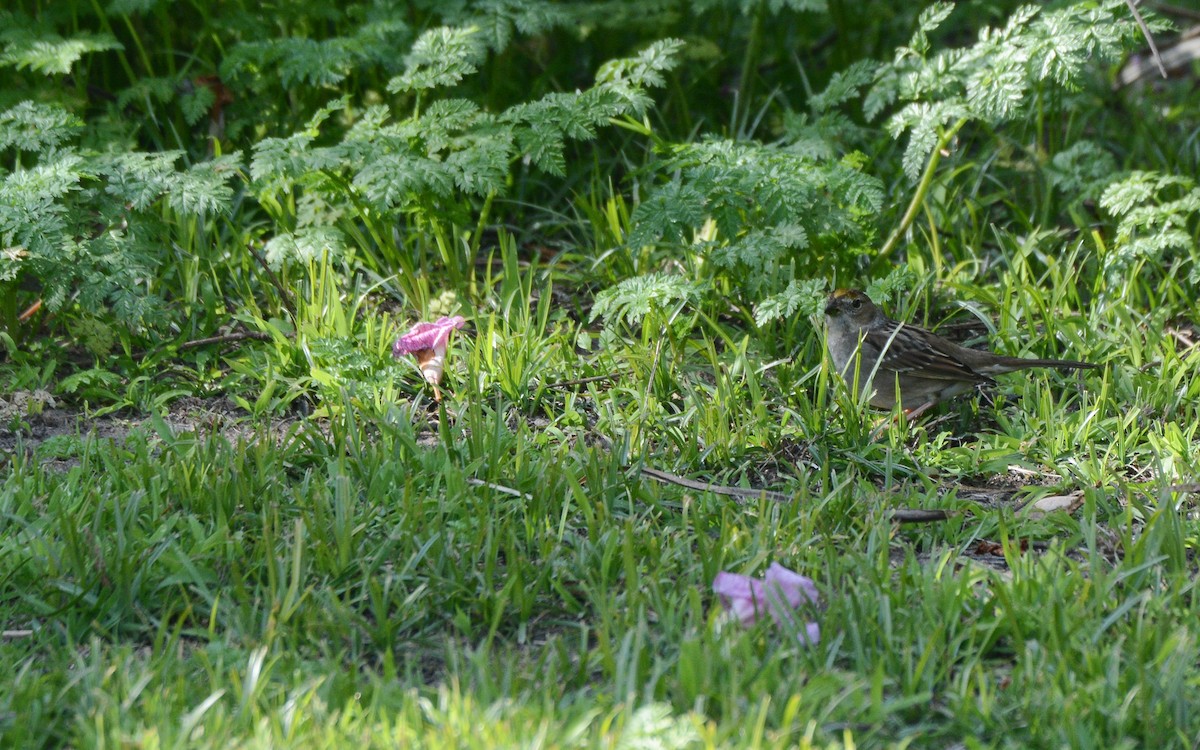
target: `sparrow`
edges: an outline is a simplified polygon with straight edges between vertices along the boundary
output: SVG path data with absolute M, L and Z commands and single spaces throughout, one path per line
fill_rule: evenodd
M 1029 368 L 1085 369 L 1099 366 L 1083 361 L 1012 357 L 964 347 L 920 327 L 890 319 L 859 289 L 837 289 L 826 300 L 827 345 L 831 361 L 852 390 L 856 384 L 869 395 L 870 406 L 890 410 L 898 403 L 915 405 L 905 410 L 912 419 L 939 402 L 972 389 L 978 385 L 994 383 L 991 376 Z

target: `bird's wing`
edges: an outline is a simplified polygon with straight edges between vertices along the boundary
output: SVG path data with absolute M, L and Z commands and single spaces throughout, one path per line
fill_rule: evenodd
M 883 352 L 879 366 L 880 370 L 889 370 L 899 372 L 915 372 L 926 378 L 958 381 L 969 380 L 984 382 L 991 379 L 966 365 L 954 352 L 951 345 L 933 334 L 918 327 L 904 324 L 896 324 L 879 331 L 871 331 L 866 334 L 866 341 Z

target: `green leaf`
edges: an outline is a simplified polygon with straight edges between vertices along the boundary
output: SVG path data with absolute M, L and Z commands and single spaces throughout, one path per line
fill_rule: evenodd
M 755 307 L 755 324 L 761 327 L 773 321 L 788 318 L 798 315 L 809 317 L 820 314 L 824 298 L 825 282 L 811 279 L 792 279 L 784 291 L 766 298 Z
M 265 258 L 270 266 L 277 270 L 286 264 L 295 263 L 303 264 L 313 261 L 318 261 L 325 257 L 336 258 L 344 255 L 347 248 L 346 240 L 341 231 L 333 227 L 318 227 L 301 228 L 295 232 L 285 232 L 277 235 L 265 243 L 264 252 Z
M 122 45 L 111 35 L 104 33 L 96 34 L 82 33 L 67 39 L 53 33 L 41 34 L 25 32 L 9 34 L 4 51 L 0 55 L 0 67 L 8 66 L 51 75 L 68 75 L 75 64 L 86 54 L 103 51 L 124 49 Z
M 478 28 L 456 28 L 442 27 L 427 31 L 420 36 L 405 59 L 406 69 L 404 74 L 392 79 L 387 86 L 388 92 L 417 91 L 457 84 L 465 77 L 475 73 L 486 52 L 486 48 L 477 35 Z
M 873 81 L 879 64 L 871 60 L 859 60 L 845 69 L 834 73 L 824 91 L 810 98 L 809 106 L 815 113 L 821 113 L 831 109 L 858 95 L 862 88 Z
M 84 122 L 60 106 L 25 101 L 0 114 L 0 150 L 11 148 L 29 152 L 40 152 L 57 146 L 76 135 L 82 130 Z
M 607 326 L 622 320 L 629 325 L 637 325 L 644 317 L 652 312 L 663 312 L 673 305 L 689 302 L 698 296 L 700 288 L 696 283 L 677 275 L 662 273 L 653 273 L 630 278 L 597 294 L 590 319 L 605 318 Z

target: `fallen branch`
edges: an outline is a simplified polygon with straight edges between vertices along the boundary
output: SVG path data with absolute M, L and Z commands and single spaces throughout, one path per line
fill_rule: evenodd
M 615 380 L 620 374 L 620 372 L 614 372 L 603 375 L 595 376 L 572 380 L 561 381 L 546 384 L 542 387 L 552 389 L 572 387 L 600 381 Z
M 291 294 L 278 278 L 271 268 L 268 262 L 262 256 L 255 247 L 253 243 L 248 243 L 247 248 L 252 255 L 264 270 L 273 286 L 277 289 L 285 306 L 294 316 L 296 312 L 296 307 Z
M 37 311 L 41 309 L 43 302 L 43 300 L 39 298 L 23 312 L 18 317 L 18 321 L 21 323 L 26 323 Z
M 713 493 L 748 500 L 755 500 L 763 498 L 778 502 L 786 502 L 791 500 L 792 496 L 781 492 L 763 489 L 752 489 L 706 483 L 688 479 L 681 476 L 643 466 L 641 470 L 643 474 L 663 483 L 679 485 L 696 491 Z
M 1166 491 L 1174 493 L 1196 493 L 1200 492 L 1200 483 L 1185 483 L 1166 486 Z
M 1148 44 L 1154 61 L 1163 79 L 1167 79 L 1168 75 L 1153 36 L 1138 9 L 1134 0 L 1125 0 L 1127 6 Z
M 643 467 L 642 474 L 663 483 L 679 485 L 693 490 L 734 497 L 740 500 L 754 500 L 763 498 L 778 502 L 786 502 L 792 500 L 792 496 L 781 492 L 763 489 L 750 489 L 700 482 L 659 470 Z M 891 509 L 887 511 L 889 518 L 900 523 L 927 523 L 947 520 L 957 514 L 953 511 L 914 509 Z
M 181 344 L 176 348 L 180 351 L 207 345 L 216 344 L 230 343 L 249 339 L 253 340 L 268 341 L 272 338 L 270 334 L 264 332 L 254 331 L 248 331 L 219 335 L 200 339 L 190 340 Z
M 534 500 L 532 495 L 506 486 L 472 477 L 468 477 L 464 479 L 469 485 L 487 488 L 495 491 L 529 501 Z

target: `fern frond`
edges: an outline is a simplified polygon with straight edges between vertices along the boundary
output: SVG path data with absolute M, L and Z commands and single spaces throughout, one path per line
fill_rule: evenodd
M 1188 177 L 1140 171 L 1110 185 L 1103 193 L 1100 203 L 1103 208 L 1118 219 L 1117 231 L 1109 253 L 1102 259 L 1106 278 L 1113 283 L 1120 283 L 1119 278 L 1137 263 L 1147 262 L 1160 265 L 1171 251 L 1181 251 L 1193 267 L 1190 276 L 1200 277 L 1200 252 L 1195 229 L 1197 216 L 1200 216 L 1200 188 Z
M 53 33 L 38 34 L 27 30 L 7 34 L 3 52 L 0 52 L 0 67 L 13 67 L 19 70 L 26 69 L 48 75 L 68 75 L 74 65 L 86 54 L 124 48 L 112 35 L 105 33 L 79 33 L 69 38 L 65 38 Z
M 698 296 L 700 288 L 696 283 L 677 275 L 662 273 L 653 273 L 626 279 L 618 284 L 597 294 L 590 319 L 604 318 L 608 326 L 622 321 L 631 326 L 639 324 L 645 317 L 653 312 L 661 313 L 676 305 L 685 304 Z
M 10 148 L 30 152 L 38 152 L 50 150 L 79 133 L 83 127 L 82 120 L 59 106 L 25 101 L 0 114 L 0 151 Z
M 486 48 L 478 34 L 478 29 L 473 27 L 461 28 L 441 27 L 424 32 L 416 41 L 406 58 L 406 69 L 403 74 L 389 81 L 387 88 L 388 92 L 417 91 L 457 84 L 465 77 L 475 73 L 486 52 Z
M 796 315 L 810 317 L 820 313 L 825 294 L 825 282 L 813 279 L 792 279 L 782 292 L 767 297 L 755 307 L 754 317 L 756 326 L 761 327 L 776 320 L 792 318 Z
M 879 64 L 871 60 L 860 60 L 833 75 L 824 90 L 809 99 L 809 108 L 816 113 L 823 113 L 857 96 L 862 88 L 873 81 Z
M 338 229 L 328 226 L 313 226 L 279 234 L 267 241 L 264 247 L 264 256 L 270 266 L 277 270 L 288 264 L 305 264 L 311 261 L 318 261 L 325 257 L 335 258 L 344 256 L 347 248 L 345 237 Z
M 671 178 L 653 189 L 635 209 L 627 244 L 634 249 L 660 241 L 683 245 L 707 257 L 711 272 L 727 275 L 747 301 L 758 302 L 780 293 L 798 275 L 817 274 L 823 253 L 868 237 L 873 220 L 884 202 L 880 181 L 857 170 L 858 159 L 819 162 L 780 147 L 712 139 L 674 147 L 670 157 L 653 166 L 656 173 Z M 710 219 L 717 232 L 700 229 Z
M 173 174 L 166 187 L 167 202 L 175 212 L 187 216 L 207 216 L 228 213 L 233 193 L 229 181 L 239 167 L 240 154 L 234 153 L 196 164 L 183 172 Z

